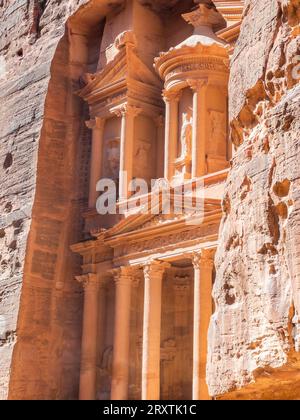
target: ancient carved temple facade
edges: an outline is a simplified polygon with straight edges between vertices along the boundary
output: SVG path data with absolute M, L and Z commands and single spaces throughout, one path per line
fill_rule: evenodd
M 72 246 L 72 250 L 82 256 L 82 274 L 76 278 L 84 288 L 84 299 L 80 383 L 80 399 L 209 399 L 206 378 L 207 330 L 213 306 L 211 294 L 214 278 L 214 258 L 221 216 L 221 199 L 231 156 L 231 146 L 228 139 L 228 97 L 229 59 L 238 35 L 243 1 L 215 2 L 216 6 L 207 5 L 205 1 L 195 1 L 187 10 L 164 14 L 159 8 L 154 10 L 145 2 L 131 0 L 107 17 L 102 36 L 98 69 L 94 74 L 86 74 L 81 88 L 78 93 L 88 105 L 90 118 L 86 123 L 92 134 L 90 175 L 89 207 L 84 213 L 86 240 Z M 188 184 L 192 189 L 200 182 L 204 199 L 202 223 L 188 223 L 186 214 L 176 215 L 172 210 L 167 214 L 151 214 L 129 205 L 133 199 L 128 187 L 131 181 L 140 178 L 144 179 L 150 187 L 152 180 L 168 180 L 172 186 L 170 196 L 174 198 L 175 187 Z M 127 206 L 125 214 L 99 215 L 95 209 L 100 193 L 95 186 L 101 178 L 109 178 L 115 181 L 118 191 L 118 207 Z M 141 201 L 150 200 L 153 193 L 149 192 Z

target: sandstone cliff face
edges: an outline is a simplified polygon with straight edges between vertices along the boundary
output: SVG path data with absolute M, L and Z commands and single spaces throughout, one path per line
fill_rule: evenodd
M 297 352 L 300 343 L 299 328 L 300 300 L 299 278 L 300 184 L 299 150 L 300 114 L 300 76 L 296 67 L 300 62 L 300 0 L 247 0 L 245 6 L 244 17 L 241 33 L 232 59 L 230 89 L 230 119 L 232 131 L 232 139 L 236 149 L 223 203 L 224 215 L 220 231 L 220 243 L 216 258 L 217 274 L 213 293 L 217 308 L 210 322 L 207 377 L 211 394 L 216 396 L 246 385 L 255 379 L 256 386 L 246 388 L 243 392 L 227 394 L 225 398 L 278 398 L 296 398 L 299 393 L 299 366 Z M 287 390 L 284 383 L 288 386 L 290 380 L 294 385 Z
M 82 103 L 74 93 L 80 86 L 80 76 L 86 72 L 94 72 L 98 63 L 100 42 L 103 28 L 99 23 L 117 7 L 122 6 L 125 0 L 0 0 L 0 19 L 1 23 L 0 46 L 0 268 L 0 399 L 42 399 L 77 398 L 80 354 L 82 292 L 74 281 L 75 275 L 80 274 L 80 261 L 70 250 L 70 245 L 83 240 L 82 211 L 87 205 L 90 141 L 90 133 L 84 123 L 88 115 Z M 179 0 L 154 0 L 150 6 L 174 6 Z
M 68 98 L 71 83 L 69 46 L 65 34 L 65 23 L 68 17 L 87 1 L 81 0 L 58 1 L 18 0 L 1 0 L 0 6 L 1 31 L 0 40 L 0 260 L 0 399 L 13 398 L 44 398 L 75 397 L 77 392 L 78 354 L 80 335 L 80 293 L 66 283 L 71 281 L 79 263 L 68 252 L 69 244 L 78 238 L 78 204 L 85 199 L 78 194 L 79 189 L 74 168 L 78 149 L 74 145 L 69 123 L 77 115 Z M 58 374 L 69 376 L 56 384 L 54 379 Z M 52 77 L 55 81 L 49 82 L 52 64 Z M 57 48 L 56 61 L 52 63 Z M 76 230 L 71 233 L 72 223 Z M 67 261 L 70 268 L 64 267 Z M 71 209 L 72 199 L 75 204 Z

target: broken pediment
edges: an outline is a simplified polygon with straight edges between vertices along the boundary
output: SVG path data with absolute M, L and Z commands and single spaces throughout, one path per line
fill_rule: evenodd
M 135 84 L 143 85 L 146 87 L 154 89 L 156 95 L 160 96 L 162 85 L 157 75 L 151 70 L 147 66 L 138 56 L 133 42 L 127 40 L 132 38 L 121 34 L 118 38 L 118 47 L 119 51 L 113 60 L 97 73 L 93 74 L 86 74 L 82 80 L 87 84 L 77 93 L 83 98 L 90 103 L 101 98 L 111 96 L 112 92 L 125 89 L 130 90 L 131 86 Z

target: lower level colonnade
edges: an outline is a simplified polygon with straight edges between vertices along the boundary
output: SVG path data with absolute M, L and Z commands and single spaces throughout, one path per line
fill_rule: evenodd
M 97 350 L 104 338 L 104 330 L 107 323 L 106 314 L 106 287 L 114 281 L 114 311 L 112 365 L 110 383 L 110 399 L 115 400 L 124 400 L 129 399 L 129 388 L 131 361 L 130 350 L 132 298 L 134 288 L 143 280 L 143 307 L 141 311 L 143 315 L 142 331 L 141 368 L 140 374 L 141 382 L 139 399 L 146 400 L 157 400 L 162 398 L 162 388 L 171 387 L 172 378 L 162 374 L 161 368 L 163 359 L 161 337 L 161 333 L 163 325 L 162 314 L 165 302 L 162 293 L 164 278 L 167 271 L 174 269 L 175 261 L 147 260 L 143 266 L 125 266 L 102 272 L 84 274 L 76 279 L 82 284 L 84 291 L 80 382 L 79 399 L 84 400 L 97 400 Z M 210 399 L 205 379 L 206 373 L 207 336 L 210 317 L 212 313 L 212 291 L 215 249 L 203 249 L 183 256 L 185 264 L 189 264 L 192 273 L 193 301 L 191 337 L 192 349 L 191 353 L 192 363 L 191 379 L 188 385 L 191 391 L 190 395 L 193 400 L 205 400 Z M 188 286 L 177 282 L 175 286 L 180 295 L 174 305 L 189 305 L 188 298 L 182 299 L 180 290 L 184 290 Z M 176 331 L 180 332 L 184 328 L 178 320 Z

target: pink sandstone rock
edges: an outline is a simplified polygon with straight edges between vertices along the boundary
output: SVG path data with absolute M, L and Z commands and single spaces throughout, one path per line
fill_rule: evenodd
M 240 393 L 227 394 L 224 398 L 294 398 L 299 395 L 298 356 L 293 350 L 299 351 L 299 227 L 299 168 L 300 90 L 299 79 L 292 78 L 292 72 L 299 54 L 300 38 L 299 33 L 300 1 L 259 1 L 246 1 L 241 32 L 231 63 L 230 98 L 230 120 L 235 150 L 223 204 L 224 214 L 220 230 L 219 245 L 216 257 L 216 278 L 213 294 L 217 308 L 210 322 L 207 378 L 211 395 L 220 395 L 244 386 L 255 380 L 254 384 Z M 283 379 L 293 384 L 289 391 L 281 384 Z M 272 368 L 282 368 L 278 372 Z

